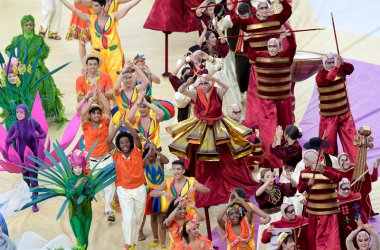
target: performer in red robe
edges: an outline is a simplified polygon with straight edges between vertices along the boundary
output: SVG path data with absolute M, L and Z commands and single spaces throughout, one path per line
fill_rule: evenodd
M 342 57 L 339 56 L 335 59 L 334 55 L 330 52 L 322 57 L 323 65 L 325 67 L 320 70 L 316 77 L 316 80 L 319 97 L 320 117 L 319 134 L 320 138 L 326 130 L 325 139 L 330 142 L 330 146 L 324 151 L 327 153 L 336 156 L 338 155 L 337 137 L 338 133 L 344 152 L 348 153 L 351 161 L 355 160 L 359 149 L 353 145 L 354 138 L 356 134 L 355 122 L 351 113 L 346 86 L 346 76 L 351 75 L 354 70 L 354 66 L 351 64 L 343 61 Z
M 302 216 L 296 215 L 294 205 L 290 200 L 286 200 L 281 206 L 281 212 L 282 216 L 280 220 L 272 222 L 268 228 L 264 230 L 262 235 L 261 242 L 265 244 L 269 243 L 272 237 L 278 235 L 273 235 L 273 229 L 279 229 L 284 228 L 292 230 L 293 239 L 295 243 L 295 250 L 308 250 L 307 232 L 308 234 L 308 219 Z
M 366 224 L 368 220 L 366 215 L 361 204 L 361 197 L 360 193 L 355 193 L 351 191 L 351 184 L 350 180 L 346 178 L 342 178 L 341 182 L 339 183 L 338 190 L 338 195 L 339 207 L 341 211 L 339 215 L 339 222 L 340 236 L 341 246 L 342 250 L 347 250 L 345 243 L 346 239 L 351 232 L 357 228 L 357 220 L 361 219 L 364 224 Z
M 195 116 L 179 123 L 166 128 L 167 132 L 176 139 L 169 145 L 169 150 L 174 154 L 180 157 L 187 158 L 186 166 L 189 171 L 191 176 L 193 176 L 213 190 L 210 194 L 203 195 L 196 195 L 197 206 L 202 207 L 216 205 L 227 202 L 229 190 L 237 186 L 245 189 L 248 195 L 252 194 L 257 184 L 253 179 L 249 170 L 242 158 L 252 151 L 252 145 L 246 140 L 253 131 L 224 116 L 222 109 L 222 99 L 228 88 L 225 84 L 214 78 L 209 76 L 198 76 L 199 85 L 196 90 L 190 90 L 186 87 L 193 83 L 194 78 L 189 78 L 188 81 L 180 86 L 179 92 L 191 98 L 195 102 L 194 111 Z M 214 87 L 214 82 L 218 83 L 219 88 Z
M 369 195 L 372 189 L 372 182 L 378 181 L 378 168 L 380 163 L 380 159 L 377 159 L 373 165 L 373 171 L 371 175 L 368 171 L 364 177 L 365 181 L 361 182 L 361 185 L 359 190 L 361 195 L 362 201 L 362 206 L 365 213 L 367 217 L 371 217 L 377 215 L 373 210 L 371 200 Z M 338 157 L 338 161 L 340 174 L 343 178 L 347 178 L 351 183 L 353 175 L 355 164 L 351 164 L 349 156 L 345 153 L 341 153 Z
M 270 147 L 278 125 L 285 127 L 293 122 L 292 108 L 290 99 L 291 93 L 291 67 L 296 49 L 292 36 L 289 37 L 290 42 L 287 49 L 280 51 L 280 46 L 279 41 L 275 38 L 271 38 L 268 42 L 268 52 L 258 52 L 251 50 L 247 52 L 248 58 L 254 63 L 254 67 L 257 74 L 258 85 L 257 87 L 258 107 L 258 127 L 260 132 L 260 136 L 263 142 L 263 148 L 266 155 L 266 159 L 263 164 L 265 167 L 276 168 L 282 167 L 280 160 L 270 153 Z
M 301 171 L 301 173 L 298 185 L 298 191 L 301 192 L 307 191 L 306 196 L 307 201 L 306 206 L 306 211 L 308 214 L 308 221 L 309 225 L 308 230 L 308 250 L 341 250 L 340 242 L 338 218 L 338 213 L 340 213 L 336 190 L 337 186 L 341 179 L 338 171 L 329 166 L 317 165 L 319 155 L 317 151 L 313 150 L 307 150 L 304 155 L 305 169 Z
M 245 3 L 239 3 L 238 10 L 239 15 L 237 15 L 233 9 L 233 4 L 227 1 L 227 8 L 229 9 L 229 13 L 231 17 L 231 21 L 243 31 L 253 35 L 256 33 L 268 32 L 268 35 L 262 35 L 255 37 L 251 37 L 244 42 L 244 53 L 249 54 L 249 51 L 253 50 L 259 52 L 267 51 L 267 41 L 273 37 L 279 37 L 279 35 L 271 35 L 270 33 L 281 32 L 281 25 L 285 23 L 291 15 L 292 12 L 290 4 L 286 1 L 281 1 L 283 9 L 280 13 L 273 15 L 269 15 L 271 6 L 267 1 L 262 1 L 262 0 L 257 3 L 257 11 L 249 5 Z M 255 107 L 259 107 L 258 98 L 256 97 L 257 91 L 256 89 L 257 85 L 256 73 L 253 65 L 251 66 L 249 83 L 247 95 L 247 107 L 250 107 L 249 112 L 246 112 L 246 125 L 251 128 L 258 128 L 259 117 L 258 119 L 259 110 Z M 295 42 L 293 42 L 295 47 Z M 290 104 L 291 106 L 291 99 Z

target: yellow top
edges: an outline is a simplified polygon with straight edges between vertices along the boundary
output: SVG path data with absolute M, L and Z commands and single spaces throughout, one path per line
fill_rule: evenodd
M 109 14 L 108 16 L 107 14 L 107 20 L 104 25 L 103 27 L 100 27 L 98 23 L 98 16 L 96 15 L 91 15 L 90 33 L 91 37 L 92 47 L 96 50 L 101 50 L 105 49 L 114 50 L 121 46 L 120 40 L 116 29 L 117 25 L 117 24 L 114 19 L 114 15 L 113 14 Z
M 157 150 L 161 148 L 161 141 L 159 133 L 160 133 L 160 128 L 159 123 L 156 118 L 156 116 L 153 110 L 150 110 L 150 115 L 149 113 L 150 119 L 150 125 L 148 131 L 144 130 L 140 121 L 140 113 L 137 109 L 136 116 L 135 114 L 136 121 L 134 125 L 135 128 L 139 130 L 139 131 L 144 137 L 143 145 L 145 148 L 146 143 L 152 143 L 156 146 Z

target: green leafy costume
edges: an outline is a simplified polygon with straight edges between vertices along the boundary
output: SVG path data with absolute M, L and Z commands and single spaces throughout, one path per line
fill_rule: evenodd
M 19 58 L 24 62 L 24 59 L 32 63 L 37 56 L 39 58 L 34 76 L 34 82 L 38 79 L 50 72 L 49 71 L 45 64 L 44 60 L 49 56 L 50 49 L 41 36 L 34 34 L 34 27 L 35 23 L 34 19 L 31 15 L 27 15 L 22 18 L 21 25 L 23 32 L 24 33 L 13 38 L 11 44 L 7 46 L 5 50 L 8 55 L 14 55 Z M 64 108 L 61 101 L 62 94 L 56 86 L 52 77 L 50 76 L 46 78 L 30 93 L 34 99 L 37 91 L 40 93 L 46 117 L 55 117 L 56 122 L 61 122 L 64 120 L 63 116 Z M 25 25 L 29 20 L 33 23 L 33 31 L 29 33 L 26 32 Z
M 53 164 L 52 168 L 48 163 L 37 158 L 32 159 L 38 166 L 34 168 L 23 167 L 29 171 L 37 172 L 41 178 L 26 177 L 31 180 L 38 180 L 39 186 L 31 188 L 31 192 L 38 192 L 37 197 L 23 207 L 22 210 L 33 205 L 48 199 L 59 196 L 65 196 L 66 198 L 56 218 L 59 219 L 68 204 L 69 210 L 69 214 L 70 224 L 77 240 L 77 245 L 72 249 L 87 249 L 88 245 L 88 239 L 92 218 L 92 212 L 91 201 L 95 198 L 95 194 L 115 182 L 116 178 L 115 163 L 110 164 L 104 168 L 97 170 L 97 165 L 93 168 L 89 174 L 85 176 L 83 174 L 79 176 L 75 175 L 71 169 L 70 163 L 61 147 L 58 143 L 54 143 L 54 150 L 58 158 L 58 162 L 50 153 L 46 152 L 46 156 Z M 87 159 L 89 158 L 94 145 L 88 154 Z

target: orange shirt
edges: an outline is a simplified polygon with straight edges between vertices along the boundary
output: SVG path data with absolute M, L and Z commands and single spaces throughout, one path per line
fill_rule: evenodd
M 171 249 L 175 249 L 175 245 L 179 243 L 180 245 L 182 242 L 182 235 L 183 225 L 179 225 L 176 220 L 173 220 L 171 226 L 168 227 L 167 230 L 169 233 L 171 241 Z M 191 220 L 193 219 L 195 215 L 191 214 L 186 214 L 184 220 L 184 221 Z
M 237 235 L 233 232 L 231 220 L 227 220 L 225 228 L 226 235 L 226 239 L 228 244 L 227 248 L 228 250 L 243 249 L 254 249 L 254 240 L 252 236 L 251 230 L 251 226 L 249 220 L 246 216 L 244 216 L 240 223 L 242 230 L 240 235 Z
M 120 151 L 116 149 L 113 158 L 116 165 L 116 173 L 117 177 L 115 185 L 123 187 L 125 189 L 133 189 L 139 187 L 145 183 L 145 177 L 144 173 L 143 164 L 142 149 L 141 151 L 135 146 L 128 158 Z
M 105 155 L 108 151 L 107 139 L 109 135 L 109 126 L 110 122 L 107 118 L 102 117 L 100 121 L 100 125 L 98 126 L 94 126 L 94 124 L 90 122 L 86 121 L 87 122 L 82 123 L 82 127 L 84 139 L 85 141 L 86 151 L 89 151 L 94 143 L 98 140 L 97 144 L 93 151 L 90 157 L 99 158 Z
M 112 93 L 113 85 L 112 79 L 111 78 L 109 74 L 104 72 L 98 71 L 98 76 L 96 80 L 97 84 L 99 84 L 102 92 L 105 94 L 108 93 Z M 81 95 L 85 95 L 96 85 L 89 82 L 84 75 L 82 75 L 77 78 L 76 83 L 76 88 L 77 96 Z

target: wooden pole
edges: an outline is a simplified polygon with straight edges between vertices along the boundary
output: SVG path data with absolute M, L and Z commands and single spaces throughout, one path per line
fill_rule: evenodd
M 340 56 L 340 52 L 338 43 L 336 31 L 335 26 L 334 18 L 332 12 L 331 14 L 332 22 L 334 35 L 335 39 L 336 46 L 338 55 Z
M 270 36 L 279 35 L 283 33 L 285 33 L 285 31 L 281 32 L 267 33 L 253 33 L 252 37 L 260 36 L 265 35 Z M 324 28 L 313 28 L 311 29 L 304 29 L 289 31 L 289 32 L 293 33 L 309 31 L 313 31 L 324 30 Z M 236 35 L 232 36 L 229 36 L 219 37 L 219 39 L 232 38 L 247 37 L 251 37 L 251 35 Z
M 169 35 L 171 32 L 164 31 L 165 35 L 165 69 L 163 74 L 161 75 L 165 77 L 169 76 L 168 67 L 168 45 Z

